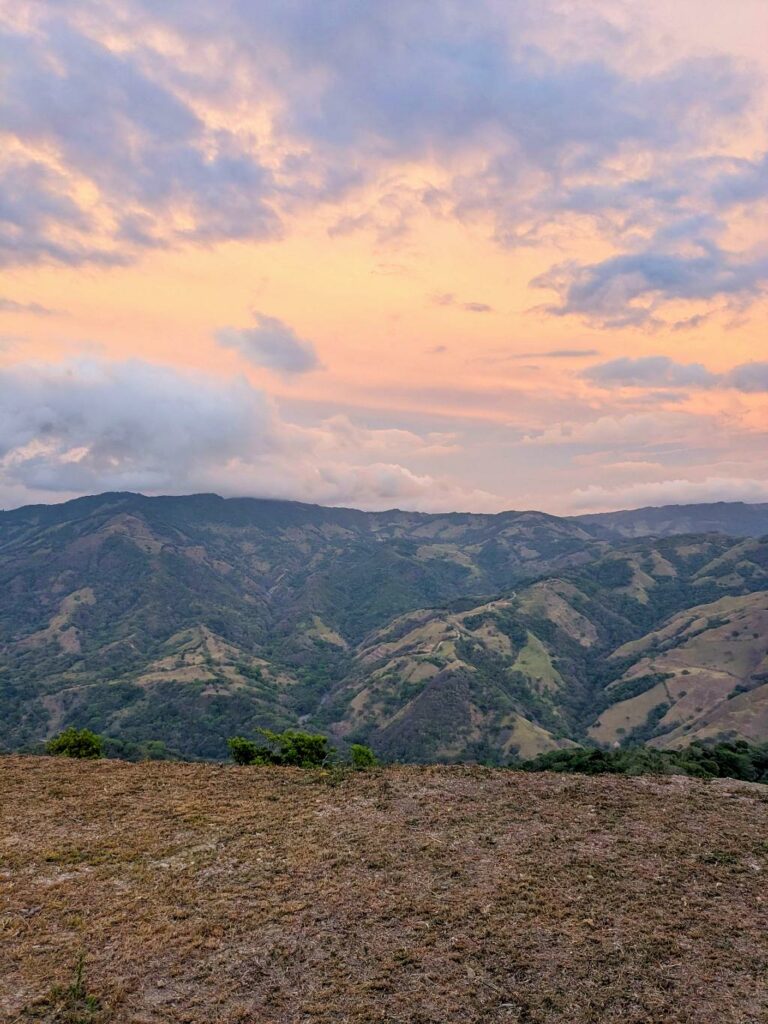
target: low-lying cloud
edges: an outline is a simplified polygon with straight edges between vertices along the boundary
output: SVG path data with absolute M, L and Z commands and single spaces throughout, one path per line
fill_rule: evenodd
M 0 370 L 0 501 L 19 503 L 108 490 L 140 490 L 148 493 L 214 491 L 224 494 L 287 498 L 370 508 L 402 507 L 432 511 L 500 508 L 501 498 L 478 488 L 465 487 L 443 474 L 420 472 L 406 462 L 450 453 L 454 442 L 451 435 L 365 427 L 338 415 L 307 426 L 284 420 L 269 397 L 242 378 L 219 379 L 136 360 L 120 363 L 92 359 L 55 365 L 18 365 Z
M 571 497 L 570 508 L 575 513 L 608 511 L 620 508 L 634 508 L 675 504 L 700 503 L 727 501 L 768 502 L 768 480 L 760 479 L 725 477 L 706 477 L 700 480 L 678 478 L 631 484 L 627 486 L 609 487 L 593 485 L 575 491 Z

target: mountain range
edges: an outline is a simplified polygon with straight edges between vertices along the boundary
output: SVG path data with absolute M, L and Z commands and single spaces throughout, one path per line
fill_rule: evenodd
M 129 745 L 157 741 L 184 757 L 225 757 L 227 737 L 263 726 L 325 730 L 339 744 L 367 742 L 384 758 L 413 761 L 476 760 L 498 763 L 575 743 L 684 745 L 697 738 L 768 739 L 768 506 L 731 503 L 678 506 L 563 518 L 537 512 L 423 514 L 396 510 L 378 513 L 257 499 L 224 499 L 215 495 L 164 497 L 112 493 L 0 513 L 0 750 L 30 749 L 66 725 L 87 726 Z

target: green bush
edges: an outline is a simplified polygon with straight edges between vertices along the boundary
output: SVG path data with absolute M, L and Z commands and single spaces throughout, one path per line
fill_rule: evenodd
M 648 747 L 633 747 L 607 751 L 602 749 L 581 747 L 547 752 L 531 760 L 514 763 L 513 767 L 530 772 L 547 771 L 587 774 L 614 774 L 629 775 L 652 774 L 682 774 L 705 778 L 727 778 L 768 783 L 768 744 L 750 745 L 743 741 L 715 743 L 711 745 L 695 742 L 686 748 L 678 750 L 659 750 Z
M 134 762 L 145 761 L 174 761 L 185 760 L 177 752 L 168 748 L 163 740 L 129 740 L 119 737 L 103 736 L 104 748 L 104 756 L 111 759 L 120 759 Z
M 88 729 L 79 730 L 74 727 L 70 727 L 52 738 L 46 745 L 46 752 L 50 755 L 84 759 L 96 759 L 104 756 L 104 743 L 102 738 Z
M 328 740 L 326 736 L 318 734 L 313 734 L 292 730 L 288 730 L 280 734 L 269 734 L 264 730 L 264 734 L 271 743 L 277 745 L 278 749 L 277 753 L 278 763 L 300 767 L 314 767 L 321 766 L 333 759 L 335 751 L 328 746 Z
M 228 739 L 227 743 L 230 755 L 237 765 L 249 765 L 255 763 L 258 757 L 258 748 L 256 744 L 241 736 L 238 736 Z
M 279 734 L 267 729 L 258 729 L 257 732 L 265 738 L 266 744 L 259 745 L 240 736 L 228 740 L 228 746 L 233 760 L 239 764 L 251 764 L 292 766 L 305 768 L 322 766 L 332 761 L 335 755 L 335 748 L 329 747 L 327 737 L 319 734 L 312 734 L 295 730 L 287 730 Z
M 357 743 L 352 743 L 349 749 L 349 760 L 352 767 L 357 770 L 363 770 L 368 768 L 375 767 L 378 763 L 376 756 L 369 746 Z

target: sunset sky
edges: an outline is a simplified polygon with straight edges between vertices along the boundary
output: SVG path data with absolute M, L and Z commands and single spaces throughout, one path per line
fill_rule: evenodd
M 492 511 L 527 508 L 569 513 L 685 501 L 768 500 L 768 2 L 760 0 L 350 0 L 0 0 L 0 508 L 108 490 L 264 496 L 368 508 Z

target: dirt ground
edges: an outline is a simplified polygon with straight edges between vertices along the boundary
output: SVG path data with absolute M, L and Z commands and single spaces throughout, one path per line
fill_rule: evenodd
M 545 1024 L 650 1024 L 766 1024 L 768 1020 L 768 787 L 732 782 L 539 775 L 466 767 L 396 767 L 339 778 L 318 772 L 192 764 L 130 764 L 12 756 L 0 758 L 0 1021 L 94 1024 L 177 1022 L 216 1024 L 385 1024 Z

